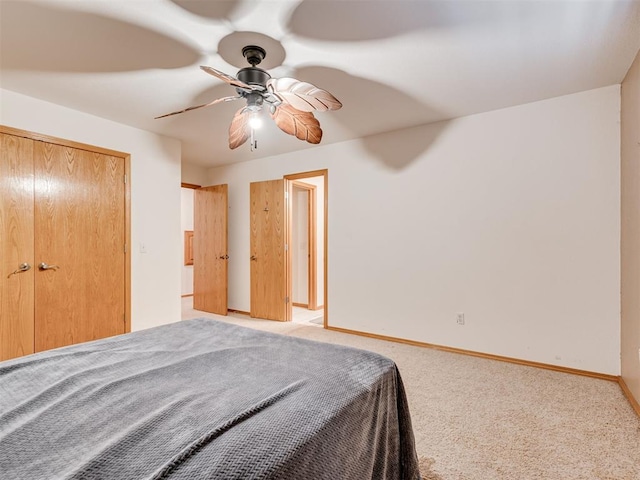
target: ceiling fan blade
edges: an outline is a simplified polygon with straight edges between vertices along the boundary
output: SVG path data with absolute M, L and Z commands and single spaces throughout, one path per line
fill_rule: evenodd
M 207 66 L 201 66 L 200 68 L 207 73 L 231 85 L 249 92 L 258 90 L 263 91 L 264 87 L 257 85 L 250 85 L 232 76 L 211 67 Z
M 154 119 L 158 119 L 178 114 L 197 109 L 214 105 L 220 103 L 239 99 L 243 98 L 240 96 L 232 96 L 220 98 L 208 103 L 201 105 L 189 107 L 185 109 L 167 114 L 156 117 Z
M 288 103 L 296 109 L 304 112 L 334 110 L 340 109 L 342 105 L 340 101 L 330 93 L 311 84 L 306 82 L 299 81 L 293 78 L 284 77 L 277 79 L 271 79 L 267 81 L 267 89 L 276 96 L 283 102 Z
M 246 107 L 243 107 L 237 111 L 233 118 L 229 128 L 229 148 L 234 149 L 240 146 L 246 142 L 250 135 L 248 124 L 250 112 Z
M 298 110 L 286 102 L 277 107 L 271 115 L 278 127 L 287 134 L 293 135 L 300 139 L 312 144 L 316 144 L 320 143 L 322 136 L 322 132 L 319 122 L 312 113 Z

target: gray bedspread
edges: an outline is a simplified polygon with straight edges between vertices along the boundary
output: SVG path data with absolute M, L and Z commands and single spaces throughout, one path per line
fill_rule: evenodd
M 195 319 L 101 340 L 53 350 L 0 363 L 0 478 L 13 480 L 62 479 L 366 479 L 419 479 L 411 422 L 400 376 L 393 361 L 371 352 L 258 331 L 208 319 Z

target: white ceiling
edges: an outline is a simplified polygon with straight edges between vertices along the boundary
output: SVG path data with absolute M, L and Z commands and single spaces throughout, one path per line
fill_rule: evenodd
M 268 50 L 262 65 L 274 77 L 292 76 L 332 92 L 344 104 L 342 110 L 316 113 L 324 132 L 322 145 L 620 83 L 640 48 L 640 1 L 608 0 L 382 0 L 248 0 L 226 1 L 186 0 L 0 0 L 0 87 L 178 139 L 183 141 L 183 161 L 207 167 L 314 147 L 280 131 L 270 119 L 257 134 L 258 148 L 251 153 L 248 143 L 233 151 L 227 147 L 228 125 L 242 101 L 230 102 L 158 120 L 153 117 L 236 93 L 232 87 L 198 69 L 200 65 L 208 65 L 235 76 L 238 69 L 247 65 L 241 55 L 242 46 L 255 42 Z

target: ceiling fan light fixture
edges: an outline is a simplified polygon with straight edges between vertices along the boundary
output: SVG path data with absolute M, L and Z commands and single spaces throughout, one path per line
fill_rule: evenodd
M 256 130 L 260 129 L 263 125 L 263 121 L 259 114 L 259 111 L 252 111 L 248 122 L 250 128 L 254 130 Z
M 245 97 L 246 99 L 248 109 L 256 111 L 261 109 L 264 100 L 262 95 L 258 93 L 247 93 Z

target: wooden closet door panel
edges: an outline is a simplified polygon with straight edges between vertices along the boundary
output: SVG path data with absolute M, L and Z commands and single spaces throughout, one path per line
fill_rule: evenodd
M 285 250 L 286 234 L 286 209 L 284 180 L 271 180 L 273 181 L 254 182 L 250 184 L 250 283 L 251 287 L 250 298 L 250 313 L 251 317 L 261 318 L 282 321 L 289 321 L 288 314 L 287 295 L 286 254 Z
M 33 286 L 34 278 L 33 259 L 34 255 L 33 226 L 33 140 L 6 134 L 0 134 L 0 361 L 32 353 L 34 349 L 34 290 Z M 23 263 L 31 264 L 31 268 L 23 272 L 12 274 Z
M 228 210 L 228 186 L 224 184 L 194 189 L 194 294 L 193 303 L 194 309 L 227 316 L 228 278 L 228 252 L 227 248 Z
M 124 159 L 59 145 L 37 142 L 35 149 L 35 260 L 36 264 L 35 283 L 35 350 L 39 351 L 124 333 L 125 329 L 125 210 Z M 46 270 L 37 267 L 42 261 L 52 267 Z

